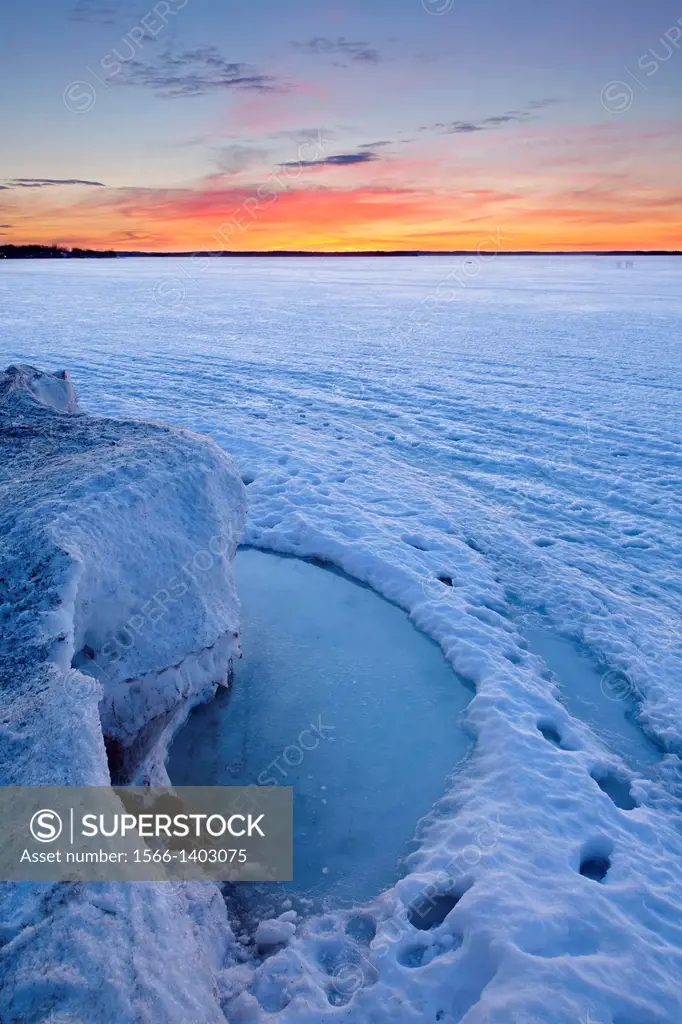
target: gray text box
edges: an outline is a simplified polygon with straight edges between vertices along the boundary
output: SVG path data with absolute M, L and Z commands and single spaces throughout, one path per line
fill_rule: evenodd
M 293 801 L 291 787 L 0 787 L 0 880 L 48 882 L 67 881 L 287 881 L 293 878 Z

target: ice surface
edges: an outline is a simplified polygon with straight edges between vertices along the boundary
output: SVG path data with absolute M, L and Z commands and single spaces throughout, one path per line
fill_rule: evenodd
M 561 696 L 571 714 L 588 724 L 602 740 L 605 746 L 619 756 L 635 771 L 647 773 L 661 761 L 661 749 L 649 739 L 637 721 L 637 707 L 634 694 L 623 689 L 627 684 L 615 676 L 606 676 L 569 640 L 538 627 L 526 630 L 531 650 L 542 658 L 545 664 L 553 673 L 559 684 Z
M 6 362 L 69 366 L 83 407 L 91 412 L 169 420 L 207 432 L 237 459 L 250 496 L 247 542 L 264 549 L 329 560 L 406 609 L 477 691 L 465 717 L 476 738 L 474 754 L 409 863 L 411 871 L 357 920 L 340 913 L 302 918 L 286 947 L 260 961 L 250 933 L 223 955 L 218 947 L 212 976 L 229 1021 L 269 1019 L 316 1024 L 330 1016 L 353 1022 L 483 1024 L 679 1024 L 682 985 L 680 755 L 682 748 L 682 517 L 680 497 L 682 262 L 671 258 L 635 259 L 630 270 L 609 258 L 505 258 L 488 261 L 445 259 L 214 260 L 4 261 L 0 281 Z M 565 702 L 563 665 L 552 680 L 543 658 L 530 652 L 525 629 L 540 618 L 551 634 L 568 638 L 603 675 L 609 693 L 636 698 L 640 723 L 664 752 L 657 777 L 635 769 Z M 407 907 L 429 905 L 427 893 L 447 915 L 427 931 L 413 927 Z M 620 808 L 597 782 L 607 776 L 628 780 L 637 807 Z M 589 858 L 610 861 L 601 883 L 579 872 Z M 179 299 L 170 309 L 154 300 L 171 292 Z M 158 287 L 173 276 L 180 288 Z
M 294 786 L 295 805 L 295 876 L 293 886 L 281 886 L 280 901 L 293 892 L 319 905 L 321 896 L 336 906 L 369 900 L 396 880 L 398 860 L 405 854 L 417 822 L 446 791 L 446 780 L 471 747 L 471 737 L 460 727 L 461 714 L 473 695 L 458 680 L 437 646 L 409 622 L 404 612 L 353 581 L 301 561 L 243 549 L 235 559 L 235 576 L 240 599 L 243 660 L 237 664 L 233 691 L 195 710 L 173 743 L 167 767 L 171 781 L 178 785 L 237 785 L 262 784 Z M 241 886 L 246 901 L 255 888 L 264 889 L 260 902 L 272 900 L 272 887 Z

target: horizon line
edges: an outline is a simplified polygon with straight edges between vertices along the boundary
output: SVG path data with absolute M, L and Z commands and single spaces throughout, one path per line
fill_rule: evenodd
M 6 250 L 56 250 L 64 254 L 83 253 L 84 257 L 102 255 L 119 258 L 149 257 L 154 258 L 183 257 L 227 258 L 292 257 L 371 257 L 452 256 L 482 257 L 527 256 L 677 256 L 682 255 L 681 249 L 565 249 L 547 250 L 527 249 L 509 250 L 495 249 L 359 249 L 333 250 L 283 249 L 239 250 L 145 250 L 99 249 L 40 243 L 0 243 L 0 255 L 6 255 Z M 38 255 L 28 258 L 42 258 Z

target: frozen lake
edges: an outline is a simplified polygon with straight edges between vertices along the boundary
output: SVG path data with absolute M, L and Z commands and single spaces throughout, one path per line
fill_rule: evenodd
M 472 696 L 455 675 L 437 646 L 410 623 L 404 612 L 352 580 L 299 560 L 243 549 L 235 562 L 237 586 L 242 606 L 242 661 L 237 664 L 233 690 L 194 711 L 171 747 L 167 770 L 175 785 L 282 785 L 294 787 L 295 827 L 295 876 L 288 895 L 348 904 L 369 900 L 396 880 L 399 858 L 406 853 L 417 822 L 447 790 L 446 780 L 469 750 L 472 738 L 461 729 L 461 715 Z
M 308 820 L 322 822 L 328 842 L 321 856 L 303 827 L 297 847 L 297 883 L 314 894 L 333 891 L 339 903 L 372 894 L 391 881 L 419 819 L 446 790 L 440 815 L 423 830 L 403 873 L 356 927 L 339 911 L 280 923 L 297 941 L 258 963 L 251 930 L 244 928 L 237 959 L 253 997 L 288 1021 L 319 1021 L 352 996 L 356 1020 L 383 1020 L 395 998 L 395 1021 L 483 1019 L 545 1019 L 657 1024 L 680 1020 L 682 791 L 682 261 L 676 258 L 504 257 L 493 258 L 265 259 L 3 262 L 0 272 L 3 359 L 71 371 L 83 407 L 94 414 L 162 419 L 205 432 L 236 458 L 250 499 L 245 545 L 300 558 L 295 563 L 244 551 L 237 562 L 245 613 L 245 655 L 233 696 L 195 713 L 203 741 L 185 751 L 185 765 L 233 782 L 259 775 L 321 715 L 335 730 L 290 770 Z M 384 844 L 361 832 L 364 798 L 381 813 Z M 300 560 L 324 559 L 373 589 L 369 591 Z M 297 999 L 302 971 L 317 993 L 308 1014 Z M 349 991 L 334 982 L 338 967 L 362 966 Z M 450 784 L 445 777 L 466 749 L 460 712 L 474 746 Z M 427 892 L 432 912 L 413 925 Z M 252 1012 L 235 997 L 234 1018 Z

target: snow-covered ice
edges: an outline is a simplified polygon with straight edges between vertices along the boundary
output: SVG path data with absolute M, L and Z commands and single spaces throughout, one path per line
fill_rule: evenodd
M 0 533 L 3 541 L 0 562 L 0 698 L 0 783 L 4 785 L 107 785 L 116 773 L 125 781 L 168 781 L 163 767 L 168 735 L 197 701 L 210 698 L 238 655 L 238 615 L 231 564 L 246 518 L 244 488 L 232 460 L 214 443 L 184 430 L 129 421 L 105 420 L 79 414 L 69 377 L 17 366 L 0 375 Z M 0 891 L 0 1020 L 9 1022 L 80 1021 L 222 1020 L 214 973 L 231 938 L 224 905 L 215 887 L 194 885 L 164 888 L 152 885 L 11 885 Z
M 5 265 L 0 276 L 6 361 L 69 367 L 82 408 L 91 413 L 165 420 L 205 432 L 236 458 L 250 497 L 246 542 L 261 549 L 329 561 L 403 607 L 477 692 L 464 717 L 476 740 L 471 759 L 443 795 L 440 814 L 423 834 L 404 878 L 362 907 L 300 917 L 287 943 L 262 957 L 251 934 L 229 935 L 206 968 L 229 1021 L 444 1022 L 448 1024 L 678 1024 L 682 1016 L 682 820 L 680 813 L 682 730 L 680 439 L 682 264 L 673 258 L 634 259 L 631 270 L 611 258 L 498 258 L 493 260 L 413 259 L 175 261 L 143 260 Z M 575 675 L 598 683 L 604 699 L 575 701 L 569 692 Z M 61 771 L 61 760 L 37 746 L 48 771 Z M 301 727 L 282 721 L 282 745 Z M 182 290 L 157 287 L 168 276 L 182 281 Z M 153 299 L 171 293 L 179 300 L 169 309 Z

